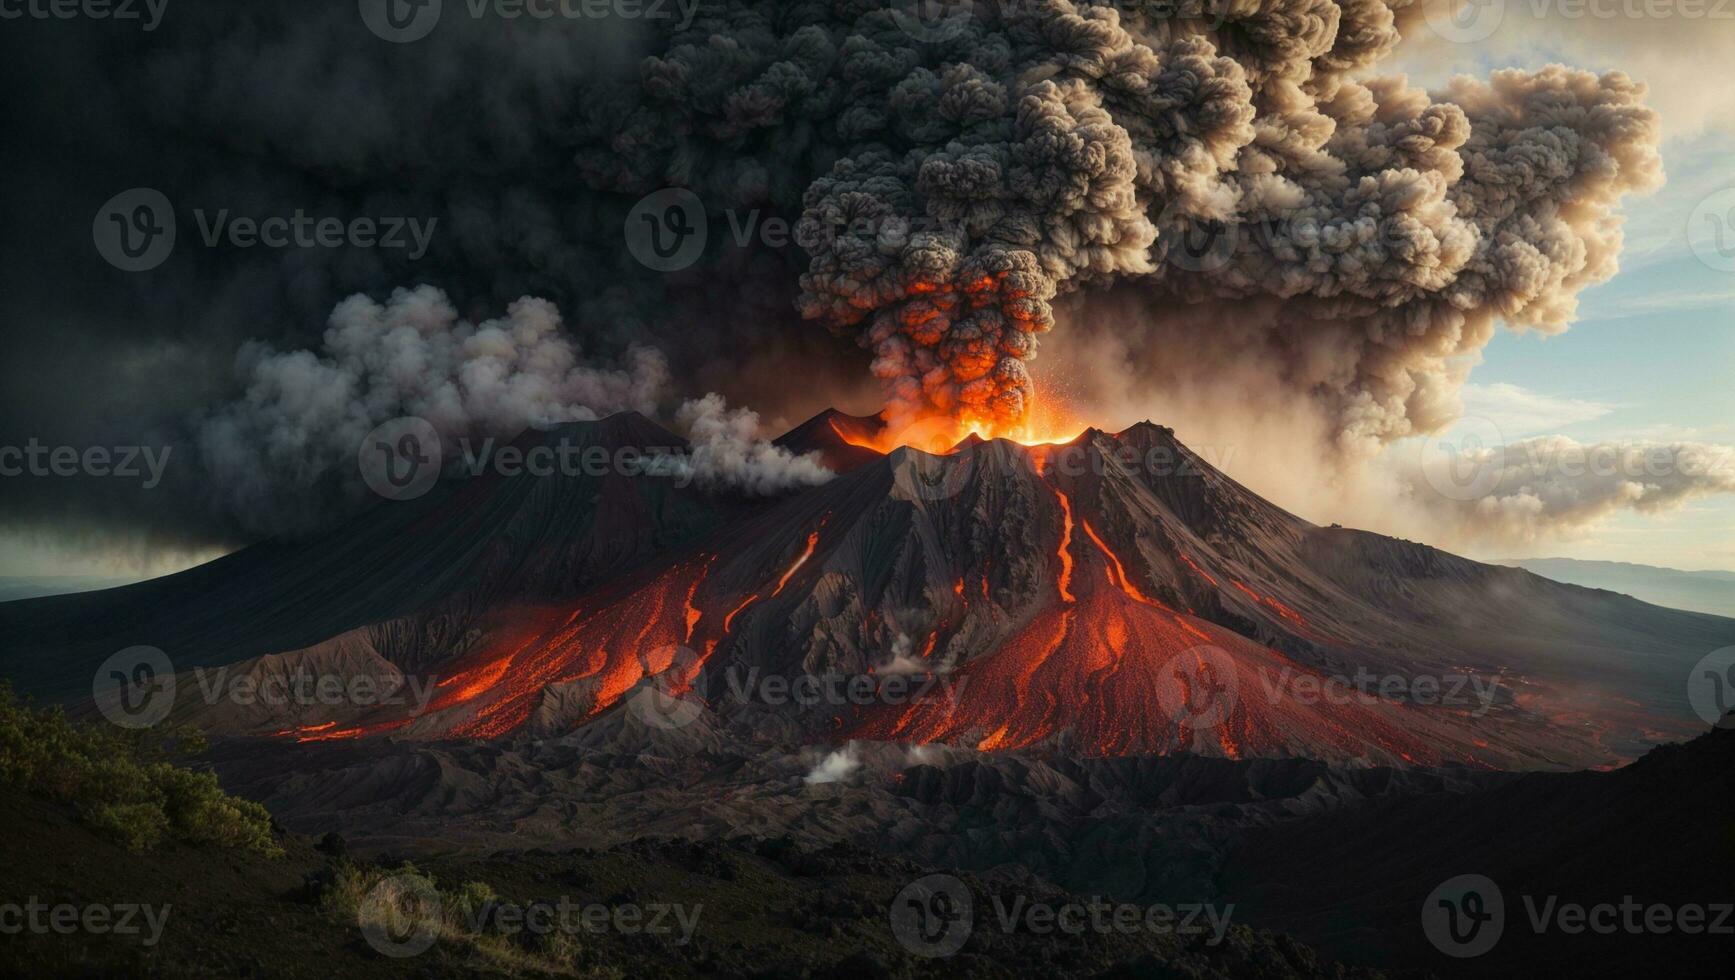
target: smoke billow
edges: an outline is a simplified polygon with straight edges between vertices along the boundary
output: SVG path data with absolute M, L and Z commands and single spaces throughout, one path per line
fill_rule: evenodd
M 391 419 L 412 415 L 430 423 L 451 458 L 463 443 L 512 438 L 528 427 L 597 419 L 622 410 L 652 415 L 668 396 L 669 374 L 663 355 L 649 348 L 632 348 L 619 368 L 588 365 L 551 302 L 527 297 L 509 305 L 506 316 L 476 324 L 463 321 L 442 291 L 426 285 L 394 292 L 384 304 L 358 294 L 334 309 L 320 351 L 281 352 L 255 345 L 244 350 L 238 366 L 246 384 L 246 394 L 202 423 L 199 438 L 202 459 L 235 511 L 259 530 L 305 530 L 330 517 L 318 489 L 328 472 L 348 466 L 368 432 Z M 796 456 L 765 441 L 755 412 L 729 408 L 721 396 L 713 394 L 684 403 L 675 415 L 692 446 L 673 463 L 698 483 L 763 495 L 821 483 L 834 476 L 812 456 Z
M 329 517 L 317 488 L 327 472 L 351 463 L 366 434 L 397 416 L 417 416 L 429 421 L 448 448 L 465 439 L 514 436 L 528 425 L 589 419 L 624 410 L 653 412 L 667 385 L 669 375 L 661 355 L 649 349 L 634 349 L 619 370 L 587 366 L 551 303 L 526 297 L 511 305 L 505 317 L 476 324 L 463 321 L 441 290 L 425 286 L 395 291 L 383 305 L 365 296 L 350 297 L 333 310 L 320 350 L 277 351 L 257 344 L 244 348 L 238 366 L 246 394 L 202 422 L 198 439 L 202 459 L 228 504 L 252 529 L 268 531 L 305 529 Z
M 201 3 L 142 42 L 114 32 L 57 33 L 16 63 L 43 77 L 19 146 L 58 146 L 74 109 L 94 145 L 29 162 L 38 177 L 105 189 L 152 185 L 185 210 L 440 218 L 425 257 L 349 246 L 284 253 L 191 245 L 150 275 L 116 281 L 87 344 L 40 345 L 30 371 L 136 381 L 140 331 L 152 331 L 158 387 L 167 389 L 241 347 L 242 393 L 223 409 L 209 384 L 146 421 L 164 431 L 190 413 L 218 493 L 249 534 L 298 524 L 297 493 L 382 415 L 421 413 L 445 427 L 495 432 L 517 422 L 671 406 L 707 390 L 781 414 L 815 410 L 849 393 L 847 375 L 867 362 L 895 416 L 938 413 L 1010 427 L 1033 409 L 1038 338 L 1054 330 L 1062 366 L 1117 363 L 1113 375 L 1089 376 L 1078 407 L 1095 415 L 1114 392 L 1148 395 L 1142 417 L 1194 393 L 1203 403 L 1250 402 L 1252 415 L 1286 422 L 1338 466 L 1357 466 L 1386 444 L 1442 427 L 1459 413 L 1458 387 L 1498 324 L 1555 332 L 1572 322 L 1576 294 L 1616 271 L 1622 197 L 1659 182 L 1658 121 L 1632 79 L 1559 67 L 1456 80 L 1433 93 L 1377 72 L 1422 18 L 1409 0 L 960 1 L 930 19 L 907 0 L 735 0 L 701 5 L 695 18 L 536 22 L 448 16 L 422 43 L 383 45 L 342 5 Z M 714 226 L 752 212 L 798 218 L 797 249 L 754 240 L 711 248 L 694 268 L 666 276 L 639 266 L 622 246 L 622 221 L 640 194 L 687 186 L 705 202 Z M 819 478 L 810 468 L 737 438 L 748 422 L 703 422 L 719 442 L 710 465 L 769 489 Z M 89 259 L 88 223 L 76 222 L 8 280 L 57 313 L 70 294 L 50 270 Z M 233 542 L 236 528 L 202 505 L 177 523 Z M 412 281 L 434 283 L 447 298 L 365 302 Z M 45 431 L 60 410 L 8 404 L 8 415 Z M 857 342 L 864 352 L 852 360 L 801 317 Z M 66 442 L 113 441 L 108 433 L 67 432 Z M 814 387 L 779 384 L 797 364 Z M 339 319 L 308 336 L 339 300 Z
M 701 485 L 731 487 L 751 495 L 773 495 L 793 489 L 825 483 L 835 475 L 813 454 L 796 455 L 768 441 L 772 435 L 762 432 L 758 414 L 746 408 L 729 409 L 723 397 L 714 393 L 684 403 L 676 413 L 676 422 L 689 441 L 690 453 L 677 462 Z
M 1448 421 L 1456 404 L 1448 360 L 1481 348 L 1497 321 L 1555 331 L 1571 321 L 1577 291 L 1612 274 L 1621 236 L 1614 209 L 1623 195 L 1658 183 L 1657 121 L 1631 79 L 1563 69 L 1497 72 L 1488 83 L 1459 78 L 1437 94 L 1367 72 L 1400 41 L 1399 4 L 1374 0 L 1150 5 L 1035 0 L 1016 4 L 965 4 L 937 23 L 914 24 L 893 5 L 835 4 L 832 20 L 779 15 L 767 4 L 732 3 L 709 11 L 648 64 L 613 145 L 632 148 L 613 166 L 665 181 L 692 182 L 698 165 L 771 132 L 799 136 L 771 160 L 795 170 L 762 177 L 774 186 L 805 183 L 804 219 L 815 245 L 802 283 L 801 312 L 859 336 L 897 412 L 948 412 L 966 419 L 1016 423 L 1030 407 L 1036 338 L 1055 324 L 1054 298 L 1082 287 L 1131 282 L 1156 306 L 1232 309 L 1251 299 L 1284 301 L 1259 340 L 1323 382 L 1298 389 L 1328 414 L 1343 444 L 1381 444 Z

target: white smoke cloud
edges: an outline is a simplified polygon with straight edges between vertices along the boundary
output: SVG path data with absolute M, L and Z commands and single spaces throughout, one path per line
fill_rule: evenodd
M 913 639 L 907 634 L 899 633 L 894 640 L 889 660 L 875 668 L 875 673 L 880 676 L 896 676 L 923 675 L 934 671 L 937 665 L 915 656 Z
M 1705 79 L 1716 77 L 1735 59 L 1735 10 L 1714 0 L 1657 3 L 1602 0 L 1575 3 L 1540 0 L 1497 0 L 1471 8 L 1461 0 L 1420 0 L 1404 11 L 1406 42 L 1394 59 L 1397 68 L 1439 79 L 1456 72 L 1474 72 L 1487 63 L 1530 65 L 1558 60 L 1596 68 L 1618 68 L 1645 83 L 1650 90 L 1649 104 L 1659 112 L 1665 138 L 1690 139 L 1711 131 L 1735 133 L 1735 104 Z M 1430 16 L 1440 23 L 1457 9 L 1480 35 L 1471 43 L 1455 43 L 1426 24 Z
M 690 441 L 690 454 L 677 462 L 700 485 L 726 485 L 754 495 L 773 495 L 830 481 L 835 475 L 823 465 L 817 454 L 796 455 L 767 441 L 776 435 L 762 432 L 758 414 L 746 408 L 729 409 L 723 397 L 714 393 L 684 403 L 676 413 L 676 425 Z
M 474 324 L 462 319 L 442 291 L 427 285 L 394 291 L 383 304 L 361 294 L 342 301 L 331 315 L 319 350 L 278 351 L 261 345 L 249 345 L 237 363 L 246 394 L 204 420 L 198 434 L 202 457 L 223 500 L 249 526 L 262 532 L 302 531 L 330 521 L 328 502 L 317 490 L 330 473 L 347 473 L 366 434 L 382 423 L 405 415 L 426 419 L 440 435 L 449 457 L 466 441 L 513 438 L 528 427 L 597 419 L 623 410 L 655 415 L 670 383 L 663 355 L 645 347 L 630 348 L 620 366 L 589 365 L 552 303 L 527 296 L 511 304 L 504 317 Z M 728 409 L 720 396 L 710 395 L 683 405 L 678 417 L 693 439 L 692 454 L 677 461 L 701 481 L 764 495 L 819 482 L 832 476 L 815 459 L 796 457 L 762 440 L 754 412 Z
M 1612 441 L 1584 443 L 1562 436 L 1542 436 L 1504 445 L 1455 447 L 1450 459 L 1429 459 L 1420 454 L 1399 454 L 1396 462 L 1411 499 L 1439 529 L 1439 533 L 1457 540 L 1504 544 L 1530 543 L 1567 537 L 1624 509 L 1648 515 L 1676 509 L 1696 499 L 1735 492 L 1735 447 L 1686 442 Z
M 862 764 L 861 751 L 855 743 L 851 742 L 842 748 L 829 753 L 805 775 L 803 780 L 806 785 L 817 785 L 843 781 L 860 768 Z

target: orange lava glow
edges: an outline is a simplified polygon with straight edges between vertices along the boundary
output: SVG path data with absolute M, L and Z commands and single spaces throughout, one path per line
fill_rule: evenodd
M 921 743 L 963 743 L 984 751 L 1012 750 L 1042 744 L 1067 732 L 1079 751 L 1101 756 L 1186 751 L 1229 758 L 1322 754 L 1433 766 L 1446 757 L 1426 733 L 1429 724 L 1418 709 L 1388 702 L 1323 707 L 1294 698 L 1276 679 L 1309 675 L 1305 668 L 1276 651 L 1207 621 L 1130 600 L 1107 580 L 1106 564 L 1092 563 L 1079 569 L 1077 603 L 1049 607 L 994 649 L 953 673 L 955 696 L 935 696 L 902 705 L 871 705 L 846 731 L 846 737 Z M 1204 678 L 1239 691 L 1229 710 L 1202 723 L 1171 712 L 1160 691 L 1178 678 Z
M 1275 599 L 1261 594 L 1253 590 L 1239 581 L 1231 580 L 1235 588 L 1284 619 L 1299 627 L 1308 628 L 1308 622 L 1292 609 Z
M 1087 521 L 1083 523 L 1084 531 L 1109 563 L 1108 573 L 1110 581 L 1136 602 L 1165 609 L 1163 604 L 1143 594 L 1132 581 L 1119 557 L 1108 547 Z
M 934 455 L 948 455 L 971 436 L 984 440 L 1004 439 L 1029 447 L 1061 445 L 1075 441 L 1089 427 L 1076 419 L 1068 409 L 1050 400 L 1041 400 L 1020 420 L 1006 420 L 968 414 L 958 417 L 932 415 L 913 420 L 901 419 L 894 423 L 890 419 L 877 434 L 871 435 L 850 432 L 833 421 L 830 427 L 840 439 L 851 445 L 886 453 L 906 445 Z
M 1197 574 L 1204 578 L 1209 584 L 1215 588 L 1220 586 L 1217 580 L 1198 566 L 1188 555 L 1183 552 L 1177 552 L 1177 557 Z
M 804 551 L 781 577 L 775 590 L 772 594 L 773 598 L 782 593 L 796 573 L 812 556 L 817 547 L 820 531 L 817 529 L 809 534 Z
M 1073 567 L 1073 559 L 1070 552 L 1073 529 L 1073 521 L 1071 505 L 1065 494 L 1057 489 L 1055 493 L 1063 512 L 1063 528 L 1059 548 L 1059 557 L 1061 564 L 1061 570 L 1058 582 L 1058 590 L 1063 602 L 1072 603 L 1077 600 L 1070 590 Z

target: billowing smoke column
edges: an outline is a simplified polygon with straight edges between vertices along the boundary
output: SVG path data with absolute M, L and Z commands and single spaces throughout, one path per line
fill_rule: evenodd
M 244 350 L 239 368 L 247 394 L 203 421 L 198 432 L 200 452 L 227 505 L 248 528 L 264 532 L 308 530 L 328 521 L 332 502 L 321 485 L 328 470 L 343 471 L 373 427 L 403 415 L 424 419 L 439 434 L 448 458 L 460 455 L 462 441 L 513 437 L 528 426 L 590 420 L 625 410 L 651 414 L 668 395 L 668 370 L 661 354 L 645 348 L 633 348 L 618 368 L 586 364 L 552 304 L 529 297 L 512 304 L 504 317 L 475 324 L 462 320 L 444 293 L 430 286 L 396 290 L 384 304 L 358 294 L 335 308 L 319 350 L 279 351 L 256 345 Z M 689 438 L 689 450 L 675 461 L 684 476 L 705 485 L 723 485 L 751 494 L 771 494 L 824 482 L 833 476 L 814 457 L 794 455 L 766 441 L 755 412 L 730 408 L 714 393 L 682 404 L 676 421 Z
M 1014 424 L 1031 408 L 1030 361 L 1061 292 L 1116 282 L 1138 283 L 1157 304 L 1229 304 L 1252 297 L 1286 301 L 1266 340 L 1291 358 L 1305 391 L 1335 419 L 1343 443 L 1380 443 L 1441 424 L 1457 410 L 1449 359 L 1484 345 L 1497 321 L 1555 331 L 1572 319 L 1576 292 L 1611 275 L 1620 243 L 1617 200 L 1660 180 L 1656 119 L 1628 78 L 1563 69 L 1499 72 L 1487 83 L 1461 79 L 1432 94 L 1366 72 L 1396 45 L 1415 12 L 1392 0 L 1084 4 L 1060 0 L 957 4 L 941 16 L 915 19 L 912 4 L 835 3 L 736 3 L 710 8 L 644 66 L 639 83 L 607 117 L 610 149 L 579 155 L 605 187 L 684 183 L 736 197 L 746 188 L 804 185 L 803 244 L 812 255 L 799 302 L 803 314 L 859 336 L 897 411 Z

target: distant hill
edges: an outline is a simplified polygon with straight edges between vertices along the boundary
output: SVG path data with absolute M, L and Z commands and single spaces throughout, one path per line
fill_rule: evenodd
M 118 587 L 136 582 L 136 578 L 116 578 L 57 576 L 32 578 L 0 576 L 0 602 L 93 591 Z
M 1725 616 L 1735 616 L 1735 571 L 1688 571 L 1627 563 L 1551 558 L 1507 560 L 1496 563 L 1521 568 L 1559 582 L 1623 593 L 1656 605 Z

